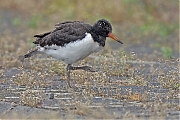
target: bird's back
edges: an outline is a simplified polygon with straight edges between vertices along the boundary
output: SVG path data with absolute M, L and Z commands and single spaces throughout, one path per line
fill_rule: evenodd
M 69 21 L 67 22 L 59 23 L 55 25 L 55 29 L 52 31 L 41 34 L 35 35 L 33 36 L 36 37 L 36 41 L 32 42 L 35 44 L 37 44 L 42 47 L 46 46 L 55 45 L 60 46 L 64 46 L 64 45 L 77 40 L 79 39 L 83 39 L 85 37 L 85 33 L 91 32 L 92 26 L 86 23 L 77 21 L 72 21 L 74 22 Z

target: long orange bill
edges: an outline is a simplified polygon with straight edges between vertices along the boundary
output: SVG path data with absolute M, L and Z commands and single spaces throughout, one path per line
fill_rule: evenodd
M 118 42 L 122 44 L 124 43 L 122 42 L 115 37 L 112 33 L 109 33 L 108 36 L 109 37 Z

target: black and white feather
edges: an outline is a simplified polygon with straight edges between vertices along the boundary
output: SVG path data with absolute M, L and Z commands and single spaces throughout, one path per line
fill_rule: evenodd
M 30 57 L 35 53 L 44 53 L 51 56 L 56 59 L 59 60 L 63 61 L 68 64 L 71 64 L 83 59 L 92 53 L 97 52 L 102 49 L 105 45 L 106 37 L 108 37 L 108 34 L 112 32 L 112 27 L 110 23 L 106 20 L 102 19 L 103 20 L 99 20 L 92 26 L 89 24 L 83 22 L 77 21 L 69 21 L 61 23 L 59 23 L 55 25 L 55 29 L 52 31 L 41 34 L 33 35 L 36 39 L 33 43 L 37 45 L 37 47 L 32 51 L 25 55 L 24 54 L 24 58 Z

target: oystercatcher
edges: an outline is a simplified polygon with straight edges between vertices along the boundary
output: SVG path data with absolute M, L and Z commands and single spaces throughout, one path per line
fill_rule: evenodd
M 88 56 L 92 53 L 100 51 L 105 45 L 106 37 L 109 37 L 118 42 L 122 44 L 124 44 L 122 42 L 115 37 L 112 33 L 112 28 L 111 23 L 104 19 L 100 19 L 102 20 L 99 20 L 92 26 L 89 24 L 83 22 L 77 21 L 69 21 L 61 23 L 59 23 L 55 25 L 55 29 L 52 31 L 41 34 L 33 35 L 37 39 L 33 43 L 37 45 L 33 50 L 26 54 L 22 56 L 21 55 L 21 60 L 25 58 L 31 57 L 33 54 L 40 53 L 44 53 L 51 56 L 56 59 L 59 60 L 64 61 L 67 65 L 66 71 L 67 71 L 68 84 L 71 88 L 70 81 L 70 70 L 76 70 L 81 69 L 86 71 L 95 72 L 91 67 L 87 66 L 77 67 L 73 67 L 72 64 L 87 57 Z

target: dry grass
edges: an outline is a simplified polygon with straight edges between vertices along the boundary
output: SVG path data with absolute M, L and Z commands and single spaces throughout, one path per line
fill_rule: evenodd
M 137 59 L 138 56 L 134 55 L 134 53 L 128 54 L 123 51 L 121 52 L 117 51 L 113 51 L 109 49 L 106 49 L 106 52 L 94 54 L 88 58 L 77 63 L 78 66 L 85 65 L 92 65 L 96 69 L 100 71 L 93 73 L 82 71 L 72 71 L 71 75 L 73 80 L 72 82 L 78 89 L 83 91 L 79 93 L 73 92 L 74 100 L 68 102 L 77 108 L 73 111 L 67 107 L 68 114 L 68 118 L 74 118 L 76 114 L 88 117 L 93 119 L 114 118 L 118 118 L 118 115 L 112 115 L 107 112 L 103 107 L 96 110 L 89 108 L 92 104 L 91 98 L 96 97 L 103 97 L 101 98 L 111 97 L 118 100 L 127 100 L 128 102 L 139 101 L 148 104 L 148 93 L 135 93 L 127 89 L 126 95 L 120 94 L 120 89 L 116 88 L 118 86 L 148 86 L 147 82 L 146 74 L 137 74 L 136 71 L 146 70 L 143 61 Z M 13 77 L 13 83 L 22 86 L 22 85 L 26 86 L 26 90 L 22 93 L 20 97 L 21 105 L 25 105 L 35 107 L 41 107 L 41 102 L 45 97 L 42 87 L 50 86 L 53 81 L 53 76 L 62 76 L 62 79 L 66 80 L 65 69 L 66 65 L 61 62 L 49 59 L 50 58 L 44 59 L 44 56 L 33 57 L 24 61 L 23 63 L 14 58 L 20 54 L 20 50 L 15 51 L 15 43 L 10 47 L 3 46 L 5 54 L 1 57 L 2 63 L 2 77 L 3 75 L 3 69 L 7 69 L 13 67 L 19 68 L 22 72 Z M 151 64 L 151 74 L 153 75 L 159 73 L 158 80 L 161 84 L 163 88 L 172 89 L 172 94 L 168 94 L 167 97 L 172 99 L 176 97 L 176 93 L 175 90 L 179 89 L 178 76 L 178 71 L 175 69 L 170 69 L 168 73 L 163 72 L 164 68 L 155 68 L 155 64 Z M 148 106 L 151 108 L 154 115 L 155 116 L 163 117 L 167 112 L 171 108 L 176 108 L 173 106 L 169 106 L 169 103 L 161 103 L 160 98 L 159 101 L 155 101 L 158 103 L 152 103 Z M 127 112 L 123 118 L 123 119 L 132 118 L 136 118 L 132 113 Z M 112 94 L 110 91 L 109 93 L 104 91 L 107 87 L 108 85 L 110 89 L 116 89 L 116 93 Z M 7 45 L 13 39 L 7 36 L 8 37 L 3 38 L 7 40 L 2 42 Z M 128 61 L 137 61 L 141 63 L 136 67 L 132 66 L 134 65 Z M 171 62 L 169 59 L 169 62 L 165 61 L 160 62 L 168 66 L 171 66 Z M 88 102 L 84 103 L 78 100 L 83 97 Z M 23 46 L 20 49 L 22 49 L 24 45 L 21 43 L 17 45 Z M 67 104 L 60 101 L 58 101 L 62 104 Z M 51 77 L 50 80 L 46 78 Z M 25 46 L 23 49 L 27 49 Z M 104 104 L 101 105 L 104 106 Z

